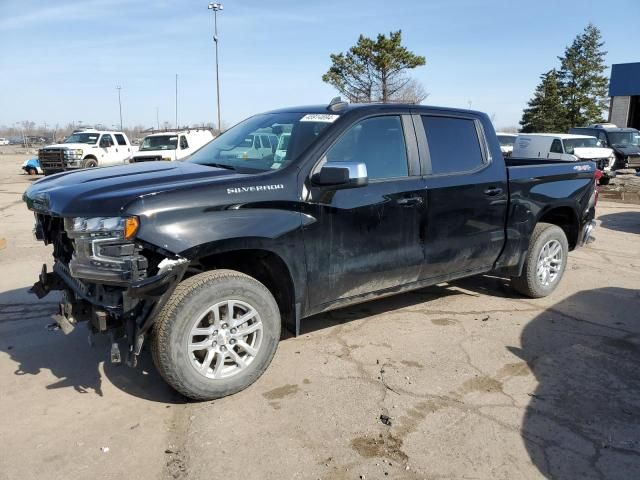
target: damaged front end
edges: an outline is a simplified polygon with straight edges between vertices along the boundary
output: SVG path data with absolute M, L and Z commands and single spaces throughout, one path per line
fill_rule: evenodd
M 169 253 L 135 239 L 138 223 L 137 217 L 124 217 L 64 218 L 38 212 L 36 216 L 35 237 L 47 244 L 53 244 L 53 272 L 48 272 L 45 264 L 38 280 L 30 290 L 41 299 L 53 290 L 62 290 L 62 300 L 54 319 L 64 333 L 70 333 L 79 322 L 87 322 L 92 333 L 107 333 L 111 335 L 111 361 L 117 363 L 121 361 L 119 343 L 126 340 L 127 350 L 126 364 L 135 366 L 144 341 L 155 317 L 184 275 L 189 263 L 187 259 Z

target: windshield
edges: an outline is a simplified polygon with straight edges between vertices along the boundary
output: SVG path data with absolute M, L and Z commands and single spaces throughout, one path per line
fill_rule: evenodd
M 608 132 L 609 141 L 612 146 L 621 147 L 636 146 L 640 145 L 637 131 L 627 131 L 623 132 Z
M 227 167 L 235 170 L 260 171 L 275 170 L 297 159 L 339 115 L 332 114 L 272 113 L 257 115 L 245 120 L 216 138 L 189 158 L 190 162 L 206 165 Z M 283 135 L 289 135 L 289 140 L 279 141 Z M 275 156 L 277 145 L 279 154 Z
M 75 143 L 92 144 L 96 144 L 98 139 L 99 135 L 98 133 L 74 133 L 68 137 L 63 143 Z
M 500 146 L 507 147 L 512 147 L 514 144 L 516 136 L 506 135 L 498 135 L 498 139 L 500 144 Z
M 175 150 L 177 147 L 177 141 L 178 137 L 174 135 L 164 135 L 160 136 L 151 136 L 144 138 L 144 139 L 138 151 L 161 150 Z
M 581 138 L 565 139 L 563 141 L 565 153 L 569 154 L 573 154 L 575 148 L 590 147 L 598 147 L 598 140 L 594 137 L 589 137 L 585 138 Z

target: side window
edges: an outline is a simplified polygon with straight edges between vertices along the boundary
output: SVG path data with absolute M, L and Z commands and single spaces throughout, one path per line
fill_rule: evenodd
M 327 161 L 336 162 L 362 162 L 366 164 L 368 176 L 370 180 L 388 179 L 408 176 L 408 162 L 403 130 L 400 116 L 382 116 L 363 120 L 357 123 L 344 133 L 340 138 L 327 152 L 325 156 Z
M 189 148 L 188 142 L 186 136 L 182 135 L 180 137 L 180 147 L 181 149 L 185 149 Z
M 100 147 L 105 148 L 109 147 L 114 145 L 113 139 L 111 135 L 109 134 L 103 134 L 101 138 L 99 144 Z
M 443 174 L 469 171 L 480 167 L 484 162 L 475 122 L 471 119 L 436 116 L 421 116 L 426 135 L 430 154 L 433 174 Z
M 604 147 L 608 145 L 606 134 L 603 132 L 599 132 L 598 135 L 598 139 Z
M 551 153 L 558 153 L 562 154 L 563 150 L 561 142 L 559 139 L 554 139 L 551 145 L 550 150 Z
M 127 144 L 125 139 L 123 135 L 121 134 L 115 134 L 116 142 L 117 140 L 118 145 L 122 146 L 126 146 Z

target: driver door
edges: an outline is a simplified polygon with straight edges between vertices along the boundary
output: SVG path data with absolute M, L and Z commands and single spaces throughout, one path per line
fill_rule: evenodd
M 367 169 L 368 185 L 345 189 L 315 186 L 310 181 L 308 198 L 303 207 L 308 217 L 313 218 L 304 229 L 304 239 L 306 254 L 309 308 L 319 312 L 336 303 L 347 303 L 372 293 L 395 288 L 416 281 L 424 259 L 421 231 L 426 220 L 426 192 L 424 179 L 420 176 L 415 133 L 409 116 L 397 114 L 370 117 L 353 124 L 325 153 L 311 175 L 326 162 L 351 162 L 364 163 Z
M 112 134 L 103 134 L 99 141 L 99 152 L 98 166 L 103 166 L 112 165 L 118 163 L 118 160 L 115 143 Z

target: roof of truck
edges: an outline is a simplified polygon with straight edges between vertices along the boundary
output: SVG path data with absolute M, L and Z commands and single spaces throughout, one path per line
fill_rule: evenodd
M 569 134 L 559 133 L 527 133 L 525 134 L 519 134 L 519 136 L 528 136 L 543 137 L 547 137 L 563 139 L 586 138 L 595 138 L 594 136 L 588 135 Z
M 479 115 L 477 114 L 485 115 L 481 112 L 465 109 L 424 105 L 400 103 L 349 103 L 345 102 L 341 104 L 339 109 L 331 110 L 327 104 L 319 105 L 313 105 L 286 107 L 265 112 L 263 113 L 295 113 L 318 114 L 329 114 L 340 115 L 350 111 L 371 109 L 374 110 L 395 110 L 402 108 L 420 110 L 440 110 L 450 112 L 455 112 Z

